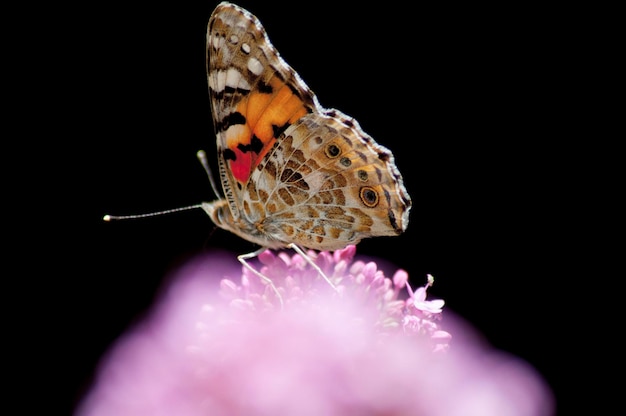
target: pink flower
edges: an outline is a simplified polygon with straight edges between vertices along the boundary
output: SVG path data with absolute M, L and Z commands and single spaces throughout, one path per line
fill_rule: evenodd
M 189 264 L 176 275 L 150 316 L 117 342 L 102 362 L 97 381 L 77 410 L 77 416 L 125 415 L 347 415 L 551 415 L 553 408 L 552 396 L 542 379 L 524 362 L 477 342 L 472 330 L 459 322 L 450 322 L 455 336 L 451 345 L 450 333 L 440 328 L 443 300 L 426 300 L 426 290 L 432 281 L 412 292 L 406 271 L 398 271 L 390 279 L 371 261 L 354 260 L 355 248 L 350 247 L 331 253 L 308 253 L 336 288 L 331 287 L 301 256 L 267 251 L 259 257 L 261 273 L 271 279 L 280 296 L 256 275 L 243 267 L 243 274 L 226 265 L 223 256 L 205 257 Z M 239 280 L 223 279 L 218 286 L 216 279 L 235 275 Z

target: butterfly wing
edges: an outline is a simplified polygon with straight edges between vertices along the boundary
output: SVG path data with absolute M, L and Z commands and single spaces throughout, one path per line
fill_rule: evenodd
M 315 111 L 317 105 L 313 94 L 297 75 L 281 58 L 269 41 L 259 20 L 247 11 L 233 4 L 221 3 L 214 11 L 208 24 L 207 41 L 207 73 L 213 120 L 217 138 L 218 160 L 222 185 L 234 219 L 240 217 L 242 194 L 250 178 L 251 173 L 273 146 L 278 136 L 292 124 L 306 114 Z
M 411 201 L 390 151 L 379 145 L 363 131 L 355 120 L 335 110 L 329 110 L 324 113 L 309 113 L 287 129 L 253 174 L 244 197 L 244 207 L 254 207 L 249 214 L 260 213 L 265 217 L 264 226 L 266 233 L 304 247 L 320 250 L 333 250 L 357 243 L 364 238 L 378 236 L 392 236 L 401 234 L 407 227 Z

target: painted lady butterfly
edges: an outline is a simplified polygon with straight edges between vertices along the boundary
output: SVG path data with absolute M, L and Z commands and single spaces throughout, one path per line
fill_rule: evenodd
M 366 237 L 399 235 L 407 228 L 411 201 L 390 151 L 377 143 L 363 131 L 355 120 L 334 109 L 325 109 L 319 105 L 316 97 L 299 76 L 280 56 L 269 40 L 259 20 L 249 12 L 231 3 L 223 2 L 217 6 L 209 19 L 207 37 L 207 74 L 217 146 L 219 171 L 225 198 L 200 205 L 216 225 L 260 246 L 260 250 L 237 257 L 242 264 L 269 284 L 281 298 L 273 283 L 246 262 L 266 249 L 293 248 L 332 285 L 326 276 L 301 249 L 336 250 L 358 242 Z M 215 188 L 203 151 L 197 154 L 209 174 L 211 185 Z M 106 220 L 147 215 L 120 217 L 104 216 Z
M 207 70 L 214 125 L 216 133 L 220 177 L 226 198 L 201 205 L 216 225 L 265 248 L 301 247 L 319 250 L 337 250 L 367 237 L 399 235 L 406 229 L 411 201 L 390 151 L 379 145 L 361 129 L 356 121 L 337 110 L 321 108 L 314 94 L 274 48 L 259 20 L 249 12 L 231 3 L 224 2 L 216 7 L 209 21 L 207 37 Z

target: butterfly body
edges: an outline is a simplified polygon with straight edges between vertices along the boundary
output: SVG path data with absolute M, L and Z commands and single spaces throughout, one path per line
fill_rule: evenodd
M 406 229 L 411 202 L 391 152 L 377 143 L 361 129 L 356 121 L 337 110 L 321 108 L 316 97 L 291 67 L 284 62 L 270 42 L 258 19 L 244 9 L 229 3 L 221 3 L 214 11 L 209 22 L 207 36 L 207 72 L 217 144 L 219 171 L 225 198 L 201 205 L 216 225 L 263 247 L 276 249 L 292 245 L 318 250 L 336 250 L 370 237 L 399 235 Z

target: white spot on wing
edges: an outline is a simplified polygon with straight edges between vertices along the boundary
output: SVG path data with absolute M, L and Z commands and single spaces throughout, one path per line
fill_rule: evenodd
M 217 72 L 215 76 L 216 80 L 216 84 L 214 87 L 214 91 L 218 92 L 222 92 L 224 90 L 226 81 L 226 73 L 223 71 L 217 71 Z
M 233 88 L 237 88 L 242 77 L 241 73 L 238 70 L 234 68 L 229 68 L 226 72 L 225 86 Z
M 214 49 L 218 50 L 223 45 L 223 41 L 224 39 L 218 36 L 214 36 L 212 40 L 212 44 Z
M 236 147 L 239 143 L 240 138 L 244 135 L 248 133 L 247 126 L 240 124 L 236 124 L 228 127 L 222 134 L 227 147 Z
M 230 68 L 227 70 L 214 71 L 215 83 L 217 85 L 213 85 L 213 79 L 209 79 L 209 86 L 216 92 L 222 92 L 227 87 L 235 89 L 250 90 L 251 88 L 250 84 L 244 79 L 242 75 L 236 68 Z
M 261 74 L 263 70 L 263 66 L 259 60 L 255 58 L 250 58 L 248 61 L 248 68 L 252 73 L 256 75 L 260 75 Z

